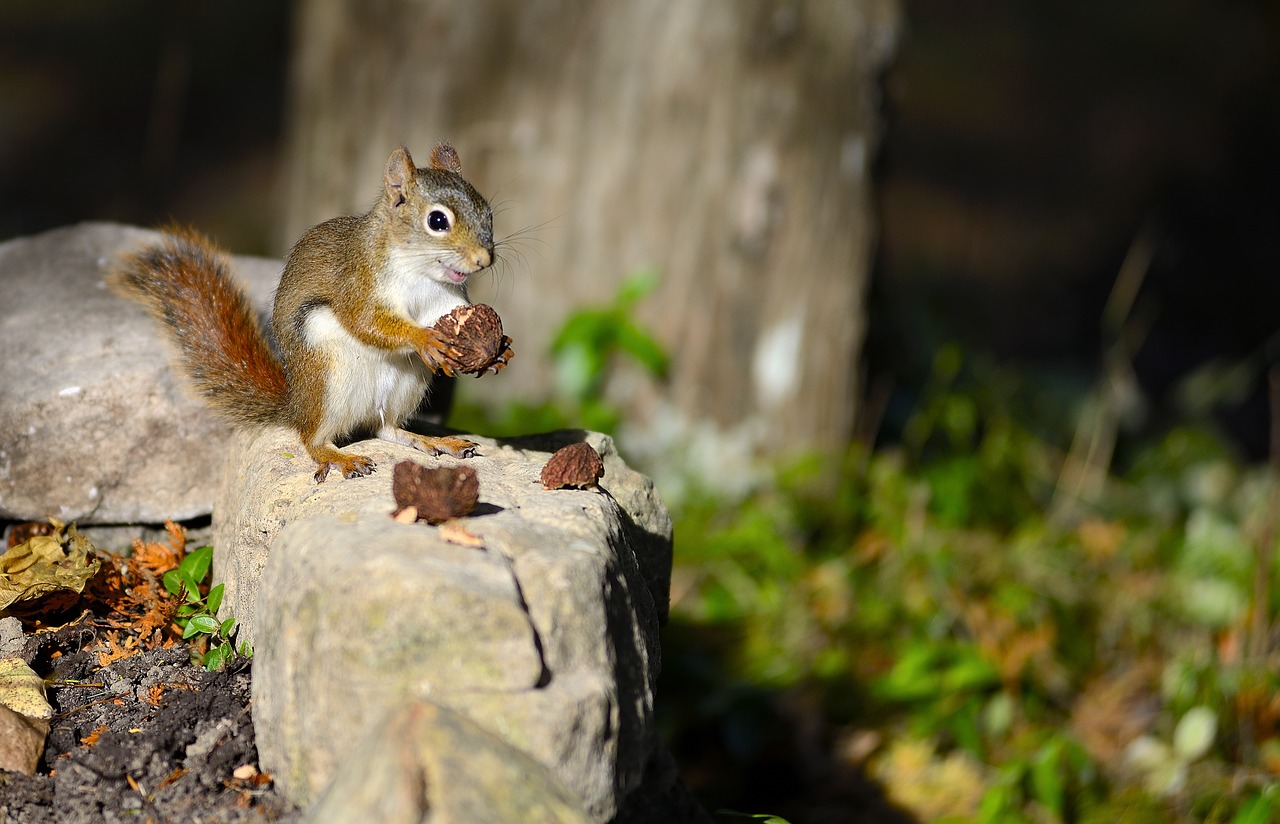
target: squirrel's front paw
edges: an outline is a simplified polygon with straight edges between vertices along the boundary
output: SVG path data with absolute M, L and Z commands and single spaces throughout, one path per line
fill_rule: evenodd
M 477 378 L 485 371 L 491 372 L 495 374 L 502 370 L 514 356 L 514 352 L 511 343 L 511 339 L 504 335 L 502 339 L 502 351 L 488 367 L 477 374 Z

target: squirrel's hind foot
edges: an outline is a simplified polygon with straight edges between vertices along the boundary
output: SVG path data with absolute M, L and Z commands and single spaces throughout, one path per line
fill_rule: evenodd
M 324 483 L 331 469 L 337 469 L 344 478 L 351 479 L 371 474 L 375 469 L 376 465 L 374 461 L 367 456 L 344 453 L 335 447 L 327 446 L 307 449 L 318 465 L 314 476 L 316 483 Z
M 456 458 L 463 459 L 474 457 L 479 445 L 467 439 L 454 436 L 427 436 L 392 427 L 386 427 L 378 432 L 378 437 L 385 440 L 409 446 L 432 455 L 449 455 Z

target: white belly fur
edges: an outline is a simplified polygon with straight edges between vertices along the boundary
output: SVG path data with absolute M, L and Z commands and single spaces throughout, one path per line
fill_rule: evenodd
M 328 412 L 316 437 L 324 442 L 330 442 L 358 429 L 388 426 L 398 427 L 417 407 L 430 383 L 430 374 L 414 352 L 389 352 L 366 345 L 347 332 L 330 309 L 321 308 L 310 312 L 306 322 L 306 337 L 309 344 L 327 355 L 331 366 L 326 391 L 325 407 Z

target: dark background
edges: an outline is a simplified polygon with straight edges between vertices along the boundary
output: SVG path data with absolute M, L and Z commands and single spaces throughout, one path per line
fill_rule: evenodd
M 1127 328 L 1137 340 L 1135 367 L 1151 405 L 1140 427 L 1179 413 L 1178 388 L 1189 375 L 1217 364 L 1224 378 L 1202 399 L 1248 458 L 1266 453 L 1268 412 L 1261 389 L 1267 364 L 1275 359 L 1275 314 L 1280 302 L 1280 163 L 1280 3 L 1196 0 L 1034 3 L 977 0 L 970 2 L 907 2 L 898 60 L 884 79 L 886 131 L 878 166 L 878 207 L 882 232 L 872 287 L 867 385 L 891 390 L 879 437 L 893 440 L 939 344 L 950 341 L 1068 387 L 1085 387 L 1094 378 L 1106 339 L 1101 313 L 1122 262 L 1134 242 L 1149 243 L 1153 255 Z M 282 254 L 276 231 L 290 46 L 290 6 L 284 2 L 73 2 L 0 6 L 0 239 L 88 219 L 154 224 L 174 220 L 196 224 L 239 253 Z

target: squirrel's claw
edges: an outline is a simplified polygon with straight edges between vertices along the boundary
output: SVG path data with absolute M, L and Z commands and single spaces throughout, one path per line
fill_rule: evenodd
M 477 377 L 487 372 L 495 374 L 501 371 L 514 356 L 514 352 L 511 343 L 511 339 L 504 335 L 502 341 L 503 351 L 489 366 L 477 373 Z

